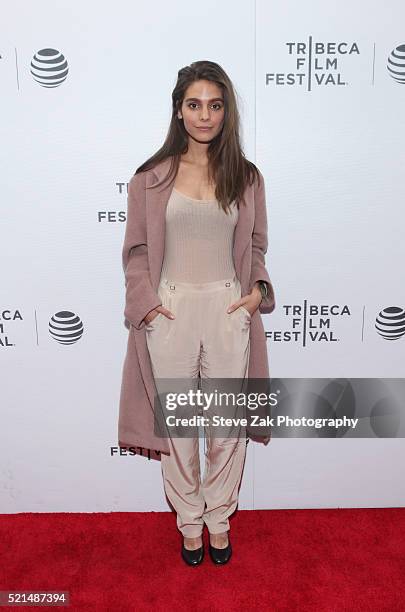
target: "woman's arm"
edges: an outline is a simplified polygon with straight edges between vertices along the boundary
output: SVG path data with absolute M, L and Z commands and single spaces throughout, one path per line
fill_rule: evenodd
M 122 253 L 122 260 L 125 277 L 126 294 L 124 316 L 135 328 L 140 329 L 146 324 L 143 320 L 147 313 L 162 304 L 160 297 L 154 290 L 151 283 L 148 259 L 148 252 L 146 228 L 146 172 L 134 174 L 129 183 L 128 191 L 126 229 Z
M 260 185 L 256 184 L 254 192 L 255 208 L 255 219 L 252 237 L 252 256 L 251 275 L 249 285 L 249 292 L 251 292 L 255 284 L 259 281 L 265 282 L 267 286 L 267 296 L 263 297 L 258 310 L 263 314 L 271 313 L 275 307 L 275 299 L 273 287 L 267 270 L 265 264 L 265 257 L 268 247 L 268 236 L 267 219 L 266 200 L 265 185 L 263 176 L 259 169 L 260 181 Z

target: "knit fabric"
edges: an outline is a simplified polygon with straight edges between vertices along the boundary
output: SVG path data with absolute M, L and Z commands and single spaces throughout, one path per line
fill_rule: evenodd
M 233 258 L 233 244 L 234 232 L 238 217 L 238 210 L 235 201 L 231 203 L 231 210 L 226 214 L 224 210 L 219 207 L 217 200 L 198 200 L 187 196 L 173 189 L 167 205 L 166 218 L 165 249 L 161 277 L 178 282 L 200 283 L 231 278 L 235 273 Z

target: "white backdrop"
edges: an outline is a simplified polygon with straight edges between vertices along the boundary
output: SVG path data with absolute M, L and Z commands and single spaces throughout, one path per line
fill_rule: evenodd
M 263 172 L 266 182 L 269 230 L 268 268 L 276 291 L 277 309 L 264 317 L 271 373 L 275 377 L 405 377 L 405 335 L 394 341 L 385 340 L 375 329 L 375 319 L 385 308 L 405 306 L 404 284 L 405 122 L 405 6 L 401 1 L 341 3 L 322 0 L 212 2 L 194 6 L 187 2 L 71 2 L 58 11 L 53 2 L 24 3 L 20 0 L 3 8 L 0 30 L 1 131 L 1 248 L 0 355 L 1 359 L 0 512 L 43 511 L 129 511 L 168 510 L 158 462 L 140 457 L 115 455 L 120 384 L 128 331 L 124 324 L 124 279 L 120 258 L 125 226 L 127 184 L 136 168 L 163 143 L 170 117 L 170 97 L 179 68 L 201 58 L 216 61 L 229 73 L 239 95 L 245 153 Z M 267 448 L 250 442 L 240 497 L 240 509 L 404 506 L 403 439 L 273 439 Z M 329 341 L 311 340 L 307 331 L 319 330 L 319 317 L 299 314 L 306 305 L 347 307 L 349 314 L 327 316 Z M 44 86 L 44 60 L 64 55 L 67 71 L 53 88 Z M 72 343 L 67 346 L 56 341 L 53 325 L 72 325 Z M 393 78 L 387 58 L 395 52 L 403 81 Z

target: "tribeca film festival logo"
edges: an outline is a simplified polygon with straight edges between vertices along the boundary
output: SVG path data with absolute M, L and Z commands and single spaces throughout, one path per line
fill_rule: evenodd
M 84 326 L 82 320 L 76 313 L 65 310 L 57 312 L 51 316 L 48 325 L 48 331 L 51 338 L 56 342 L 63 345 L 68 345 L 77 343 L 82 337 L 84 332 Z M 16 347 L 16 343 L 12 339 L 12 328 L 13 324 L 19 324 L 25 320 L 20 309 L 10 310 L 12 309 L 4 309 L 0 311 L 0 348 Z M 39 331 L 36 310 L 34 313 L 34 326 L 35 330 L 36 344 L 39 345 Z
M 351 312 L 348 305 L 313 304 L 304 299 L 303 304 L 283 304 L 284 316 L 290 320 L 290 329 L 266 331 L 266 337 L 271 339 L 275 342 L 298 342 L 304 347 L 311 343 L 320 342 L 338 342 L 340 338 L 337 333 L 335 324 L 341 319 L 351 317 Z M 405 336 L 405 309 L 397 306 L 389 306 L 378 312 L 375 320 L 374 329 L 379 336 L 386 340 L 396 340 Z
M 117 223 L 115 222 L 126 223 L 126 206 L 124 206 L 124 209 L 120 211 L 106 210 L 98 210 L 97 215 L 98 223 L 106 222 L 109 223 Z M 120 197 L 120 198 L 125 197 L 125 203 L 128 196 L 128 182 L 116 181 L 114 184 L 116 191 Z
M 340 68 L 340 60 L 352 55 L 359 56 L 360 52 L 357 42 L 334 42 L 314 41 L 312 36 L 308 36 L 308 42 L 285 42 L 287 53 L 293 60 L 293 69 L 289 71 L 267 72 L 265 76 L 266 85 L 274 84 L 278 86 L 291 85 L 305 86 L 308 91 L 312 91 L 314 86 L 339 86 L 349 84 L 345 81 Z M 405 44 L 399 44 L 389 54 L 387 60 L 387 72 L 397 83 L 405 83 Z M 375 51 L 375 45 L 370 57 L 372 65 L 371 73 L 374 73 Z
M 286 318 L 290 319 L 290 329 L 267 331 L 266 336 L 277 342 L 300 342 L 305 348 L 309 343 L 320 342 L 336 342 L 340 340 L 337 336 L 334 327 L 334 323 L 339 319 L 351 317 L 351 312 L 348 305 L 343 305 L 313 304 L 304 299 L 303 304 L 283 304 L 283 310 Z

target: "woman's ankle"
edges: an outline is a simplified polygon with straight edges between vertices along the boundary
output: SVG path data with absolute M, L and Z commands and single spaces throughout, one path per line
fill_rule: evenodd
M 183 539 L 184 547 L 189 550 L 194 550 L 200 548 L 202 545 L 202 534 L 199 536 L 192 537 L 184 536 L 183 535 Z
M 224 532 L 216 534 L 211 534 L 211 532 L 209 536 L 210 538 L 210 544 L 215 548 L 226 548 L 229 542 L 228 530 Z

